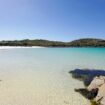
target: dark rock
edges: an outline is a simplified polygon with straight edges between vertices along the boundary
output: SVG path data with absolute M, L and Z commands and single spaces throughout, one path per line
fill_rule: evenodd
M 95 70 L 81 69 L 75 69 L 75 70 L 68 72 L 71 73 L 73 78 L 83 81 L 84 85 L 87 86 L 90 84 L 94 77 L 98 76 L 102 75 L 100 76 L 105 76 L 105 71 L 103 70 Z
M 95 98 L 96 97 L 98 93 L 98 89 L 93 89 L 90 91 L 86 90 L 88 89 L 80 88 L 82 89 L 75 89 L 75 91 L 80 93 L 81 94 L 86 98 L 90 100 Z

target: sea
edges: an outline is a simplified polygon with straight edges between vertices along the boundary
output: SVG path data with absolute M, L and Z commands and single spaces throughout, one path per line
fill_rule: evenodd
M 82 96 L 78 93 L 75 92 L 74 89 L 79 88 L 83 88 L 84 86 L 82 82 L 73 78 L 69 72 L 69 71 L 77 69 L 90 69 L 105 70 L 105 48 L 17 48 L 19 49 L 14 48 L 12 49 L 3 49 L 5 50 L 0 49 L 0 105 L 90 105 L 89 101 Z

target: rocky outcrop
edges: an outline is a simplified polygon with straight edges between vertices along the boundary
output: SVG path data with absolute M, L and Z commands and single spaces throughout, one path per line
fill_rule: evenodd
M 87 88 L 89 91 L 93 89 L 95 89 L 101 87 L 105 82 L 105 76 L 101 76 L 97 77 L 94 77 L 94 78 L 91 82 L 89 86 Z
M 105 105 L 105 77 L 103 76 L 99 76 L 101 77 L 95 77 L 91 83 L 88 87 L 88 90 L 91 91 L 93 89 L 97 89 L 98 87 L 98 92 L 95 98 L 94 99 L 96 102 L 97 103 L 101 105 Z
M 81 94 L 86 98 L 90 100 L 94 100 L 94 102 L 95 102 L 99 105 L 105 105 L 105 77 L 103 76 L 98 76 L 100 77 L 95 77 L 87 88 L 83 89 L 75 89 L 75 91 L 80 93 Z
M 93 105 L 94 102 L 95 104 L 96 105 L 105 105 L 105 70 L 86 70 L 76 69 L 76 70 L 69 72 L 71 73 L 73 78 L 83 81 L 85 86 L 87 87 L 85 88 L 75 89 L 76 92 L 78 92 L 86 98 L 93 101 L 91 101 L 92 105 Z

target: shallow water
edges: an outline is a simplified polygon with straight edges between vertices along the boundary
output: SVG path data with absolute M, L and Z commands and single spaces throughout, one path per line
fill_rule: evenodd
M 103 48 L 41 48 L 37 49 L 33 48 L 24 49 L 20 48 L 21 49 L 10 49 L 0 50 L 0 79 L 2 80 L 0 83 L 0 105 L 89 105 L 87 100 L 83 98 L 80 94 L 74 92 L 74 88 L 84 87 L 83 86 L 82 82 L 76 80 L 72 78 L 70 74 L 68 72 L 77 68 L 101 69 L 105 69 L 105 49 Z

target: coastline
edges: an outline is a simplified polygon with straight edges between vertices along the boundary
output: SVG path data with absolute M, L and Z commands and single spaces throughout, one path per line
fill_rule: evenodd
M 0 50 L 7 49 L 12 49 L 25 48 L 45 48 L 47 47 L 37 46 L 0 46 Z

